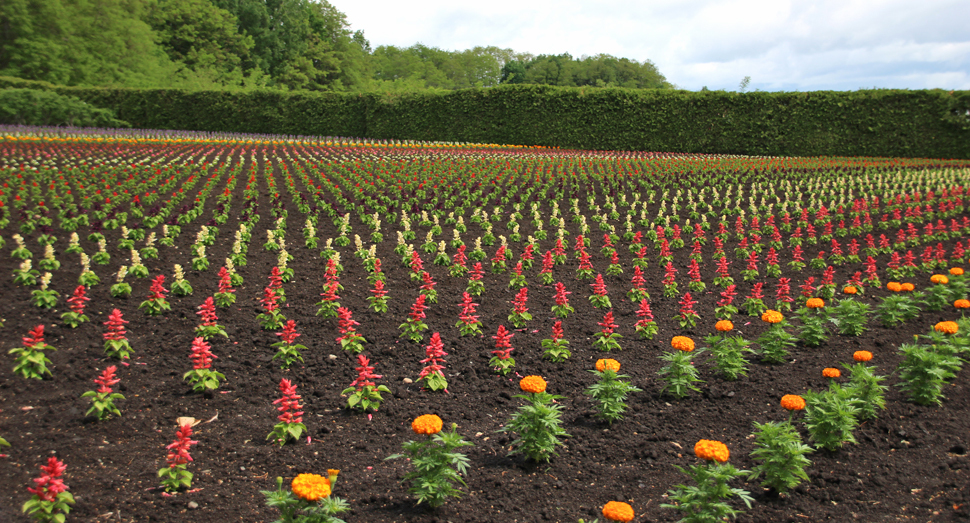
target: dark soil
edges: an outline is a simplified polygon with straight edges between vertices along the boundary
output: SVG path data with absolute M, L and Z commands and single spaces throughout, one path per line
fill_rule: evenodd
M 833 336 L 821 349 L 795 348 L 786 364 L 762 364 L 753 356 L 748 377 L 730 383 L 715 375 L 706 352 L 698 357 L 703 391 L 681 400 L 660 395 L 660 358 L 672 336 L 684 333 L 672 319 L 678 309 L 677 298 L 664 299 L 654 248 L 646 278 L 660 332 L 653 341 L 640 340 L 634 331 L 636 305 L 624 298 L 632 275 L 632 258 L 624 241 L 618 246 L 625 274 L 606 278 L 624 350 L 609 354 L 642 392 L 631 395 L 626 418 L 610 426 L 596 420 L 583 390 L 595 381 L 589 370 L 605 355 L 591 346 L 604 312 L 589 305 L 590 280 L 577 280 L 570 222 L 569 261 L 555 269 L 556 281 L 565 282 L 575 311 L 563 324 L 573 357 L 557 365 L 541 358 L 540 340 L 551 336 L 553 288 L 538 284 L 540 258 L 527 274 L 532 321 L 512 338 L 517 375 L 542 375 L 564 406 L 564 427 L 571 436 L 550 463 L 530 463 L 520 456 L 508 457 L 510 435 L 497 432 L 520 405 L 517 376 L 497 377 L 488 366 L 495 330 L 506 321 L 514 291 L 508 288 L 509 274 L 487 274 L 479 311 L 486 336 L 460 338 L 455 324 L 467 278 L 453 278 L 428 255 L 421 256 L 438 285 L 438 302 L 427 309 L 429 332 L 440 331 L 447 350 L 448 393 L 431 393 L 416 384 L 425 349 L 400 338 L 400 326 L 419 291 L 393 251 L 395 226 L 386 223 L 378 252 L 389 282 L 390 312 L 381 315 L 367 309 L 367 273 L 350 246 L 342 249 L 341 304 L 351 309 L 367 342 L 366 351 L 392 393 L 373 417 L 347 410 L 341 392 L 355 377 L 355 359 L 338 348 L 336 320 L 315 317 L 325 269 L 318 250 L 302 246 L 302 214 L 290 209 L 287 239 L 296 278 L 286 285 L 285 317 L 297 321 L 306 362 L 283 371 L 272 360 L 277 337 L 257 324 L 258 301 L 277 256 L 261 249 L 272 218 L 265 214 L 253 236 L 236 305 L 218 312 L 230 338 L 213 341 L 214 367 L 228 378 L 215 395 L 196 394 L 183 379 L 197 318 L 195 309 L 216 290 L 218 268 L 229 251 L 239 212 L 235 207 L 208 255 L 213 267 L 204 273 L 190 271 L 189 247 L 200 225 L 211 216 L 212 197 L 202 218 L 184 228 L 175 248 L 159 247 L 160 259 L 145 261 L 152 275 L 165 274 L 170 285 L 173 264 L 182 264 L 196 292 L 187 298 L 170 297 L 171 313 L 149 318 L 137 308 L 148 292 L 149 280 L 127 277 L 135 291 L 130 299 L 113 299 L 107 289 L 126 256 L 116 248 L 119 231 L 105 231 L 112 263 L 93 267 L 103 283 L 89 290 L 91 322 L 72 330 L 58 321 L 80 272 L 76 255 L 58 254 L 63 264 L 51 286 L 62 294 L 58 308 L 45 311 L 29 305 L 30 289 L 14 285 L 9 276 L 18 264 L 9 256 L 17 223 L 0 232 L 8 242 L 0 259 L 0 317 L 7 319 L 0 341 L 4 354 L 37 324 L 46 325 L 53 378 L 27 381 L 8 371 L 0 374 L 0 435 L 12 443 L 0 463 L 0 521 L 28 521 L 19 511 L 40 465 L 53 454 L 68 464 L 65 479 L 77 501 L 69 521 L 272 521 L 278 514 L 265 506 L 261 490 L 274 490 L 276 477 L 341 469 L 336 494 L 350 502 L 347 522 L 572 522 L 599 517 L 601 505 L 613 499 L 631 503 L 639 521 L 677 521 L 678 512 L 660 507 L 668 490 L 687 480 L 675 467 L 698 463 L 691 450 L 698 439 L 717 439 L 728 445 L 734 466 L 751 468 L 752 423 L 787 419 L 780 396 L 828 386 L 820 370 L 851 361 L 854 350 L 871 350 L 880 374 L 888 375 L 887 409 L 855 431 L 858 444 L 811 454 L 810 480 L 782 498 L 740 479 L 733 485 L 751 491 L 756 501 L 738 520 L 747 522 L 886 521 L 966 521 L 970 516 L 970 399 L 965 370 L 947 386 L 943 407 L 910 404 L 897 387 L 898 346 L 956 313 L 924 313 L 916 320 L 889 330 L 872 319 L 862 337 Z M 410 421 L 424 413 L 435 413 L 475 444 L 466 449 L 471 463 L 463 496 L 434 511 L 417 505 L 399 480 L 409 469 L 405 460 L 383 461 L 411 438 Z M 84 417 L 89 404 L 80 394 L 96 387 L 91 380 L 110 364 L 102 348 L 103 322 L 114 307 L 124 312 L 135 353 L 132 363 L 119 366 L 122 417 L 100 422 Z M 164 496 L 157 478 L 180 416 L 196 417 L 192 491 Z M 280 378 L 292 379 L 302 397 L 310 438 L 278 447 L 265 439 L 275 423 Z M 697 298 L 702 325 L 688 333 L 699 343 L 713 329 L 715 293 L 711 242 L 704 247 L 704 278 L 710 290 Z M 756 339 L 765 326 L 758 318 L 740 315 L 734 323 L 747 340 Z M 741 299 L 751 288 L 740 277 L 743 261 L 733 259 L 734 240 L 726 246 Z M 600 233 L 593 234 L 591 252 L 596 273 L 607 270 Z M 682 292 L 686 289 L 689 246 L 674 252 Z M 794 296 L 803 279 L 822 272 L 806 269 L 791 276 Z M 836 283 L 863 267 L 849 264 L 837 269 Z M 326 217 L 317 235 L 321 240 L 337 235 Z M 869 290 L 860 300 L 875 305 L 886 290 Z M 260 209 L 270 209 L 262 174 Z M 58 231 L 57 252 L 66 249 L 68 234 Z M 82 245 L 89 254 L 97 250 L 81 229 Z M 36 232 L 26 239 L 39 260 Z M 477 225 L 469 224 L 466 243 L 480 233 Z M 806 245 L 805 260 L 813 259 L 819 247 Z M 243 180 L 239 180 L 234 206 L 241 206 Z M 766 295 L 773 294 L 775 278 L 765 278 Z M 415 224 L 419 246 L 428 230 Z M 355 232 L 366 238 L 367 228 L 354 221 Z M 506 234 L 504 221 L 496 223 L 495 234 Z M 925 287 L 929 274 L 910 280 Z M 451 227 L 444 225 L 443 239 L 451 239 Z M 523 244 L 511 243 L 517 259 Z M 523 219 L 523 238 L 532 229 Z M 555 243 L 542 240 L 542 253 Z

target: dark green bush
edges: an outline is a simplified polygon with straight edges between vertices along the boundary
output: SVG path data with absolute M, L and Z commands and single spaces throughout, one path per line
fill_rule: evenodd
M 0 124 L 48 126 L 106 127 L 130 127 L 129 123 L 115 118 L 111 110 L 95 107 L 73 96 L 65 96 L 52 91 L 14 88 L 0 91 Z

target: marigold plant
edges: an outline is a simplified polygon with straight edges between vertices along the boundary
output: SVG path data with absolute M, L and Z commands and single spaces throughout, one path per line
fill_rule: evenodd
M 407 457 L 413 469 L 403 477 L 402 482 L 411 482 L 410 492 L 416 496 L 418 505 L 425 502 L 432 508 L 440 507 L 449 497 L 459 498 L 462 493 L 454 484 L 459 483 L 466 485 L 462 475 L 467 472 L 469 461 L 467 457 L 455 449 L 473 445 L 457 433 L 457 424 L 452 423 L 450 432 L 442 432 L 442 420 L 437 415 L 428 414 L 417 417 L 412 423 L 412 429 L 416 434 L 427 436 L 422 441 L 409 441 L 403 444 L 404 453 L 388 456 L 385 460 Z
M 700 440 L 695 446 L 695 454 L 705 462 L 686 469 L 679 466 L 674 466 L 693 480 L 697 486 L 678 485 L 668 492 L 668 499 L 674 503 L 665 503 L 660 507 L 678 510 L 684 517 L 679 521 L 687 523 L 700 523 L 720 521 L 729 517 L 735 517 L 742 512 L 735 509 L 726 502 L 731 497 L 738 497 L 750 508 L 752 499 L 747 491 L 741 489 L 729 487 L 727 483 L 734 479 L 749 474 L 747 470 L 739 470 L 727 462 L 730 453 L 724 443 L 708 440 Z
M 527 376 L 520 381 L 520 388 L 525 393 L 513 396 L 524 399 L 529 403 L 520 407 L 509 422 L 502 427 L 498 432 L 515 432 L 518 437 L 511 442 L 510 456 L 521 452 L 534 461 L 549 461 L 556 455 L 555 448 L 564 444 L 560 438 L 569 436 L 562 427 L 561 413 L 563 408 L 561 404 L 554 402 L 563 397 L 546 393 L 546 381 L 538 376 Z

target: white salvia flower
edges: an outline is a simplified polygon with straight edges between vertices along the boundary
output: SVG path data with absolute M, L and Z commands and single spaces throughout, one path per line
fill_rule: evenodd
M 423 210 L 421 212 L 421 217 L 422 221 L 428 221 L 428 216 L 427 211 Z
M 281 270 L 286 270 L 287 264 L 288 254 L 285 249 L 281 249 L 279 253 L 278 260 L 278 265 Z
M 116 276 L 116 282 L 121 284 L 124 280 L 127 274 L 128 270 L 127 266 L 123 265 L 119 268 L 119 270 Z
M 15 241 L 19 249 L 20 248 L 24 248 L 25 246 L 23 237 L 19 234 L 14 234 L 12 237 Z
M 397 245 L 403 245 L 405 242 L 404 236 L 402 231 L 396 231 L 397 233 Z
M 456 229 L 457 230 L 453 230 L 453 239 L 456 241 L 460 241 L 460 234 L 458 230 Z
M 457 224 L 460 225 L 464 225 L 463 216 L 459 216 L 457 219 Z
M 101 252 L 105 252 L 106 250 L 106 240 L 102 238 L 98 242 L 99 251 Z
M 29 272 L 32 268 L 32 261 L 29 257 L 28 259 L 23 260 L 20 265 L 20 270 L 21 272 L 25 273 Z
M 363 246 L 362 241 L 359 235 L 355 233 L 354 238 L 354 243 L 356 251 L 358 251 L 363 250 Z
M 235 242 L 237 243 L 241 243 L 242 241 L 242 234 L 241 230 L 235 232 Z
M 433 233 L 430 231 L 429 231 L 426 236 L 426 242 L 432 242 L 433 240 Z
M 269 229 L 266 230 L 267 237 L 267 241 L 272 243 L 275 239 L 274 231 Z
M 40 279 L 40 290 L 47 290 L 49 284 L 52 277 L 52 274 L 49 272 L 45 272 Z
M 82 252 L 80 254 L 80 260 L 82 267 L 82 272 L 88 272 L 90 269 L 90 259 L 86 253 Z M 29 258 L 27 261 L 29 262 Z
M 332 248 L 332 244 L 333 240 L 332 238 L 328 238 L 325 243 L 325 249 L 329 249 L 328 250 Z
M 371 258 L 376 258 L 376 245 L 372 244 L 368 250 L 368 256 Z
M 176 282 L 182 282 L 184 279 L 184 275 L 182 266 L 178 264 L 174 264 L 174 278 Z
M 123 239 L 128 239 L 129 233 L 129 229 L 125 226 L 121 226 L 121 234 Z
M 48 260 L 55 260 L 53 247 L 51 244 L 47 244 L 45 245 L 44 254 L 44 258 Z
M 281 237 L 277 238 L 277 243 L 281 249 L 281 250 L 285 250 L 286 248 L 286 243 L 285 238 Z
M 500 235 L 499 238 L 501 247 L 502 246 L 507 247 L 507 240 L 505 237 L 505 236 Z
M 438 253 L 445 253 L 446 251 L 446 242 L 442 240 L 438 244 Z
M 73 247 L 79 245 L 79 236 L 76 232 L 72 232 L 70 236 L 69 243 L 69 245 Z
M 200 258 L 205 258 L 206 256 L 206 246 L 204 244 L 197 246 L 197 257 Z
M 241 252 L 241 244 L 237 242 L 233 244 L 232 250 L 233 254 L 240 254 Z
M 434 215 L 433 218 L 433 222 L 435 226 L 439 226 L 439 220 L 438 215 Z
M 131 254 L 131 258 L 132 266 L 140 266 L 141 264 L 141 259 L 139 254 L 137 250 L 131 249 L 130 252 Z M 200 248 L 204 250 L 204 247 Z
M 235 270 L 234 265 L 231 259 L 226 257 L 225 262 L 225 266 L 227 271 L 230 275 L 235 273 Z

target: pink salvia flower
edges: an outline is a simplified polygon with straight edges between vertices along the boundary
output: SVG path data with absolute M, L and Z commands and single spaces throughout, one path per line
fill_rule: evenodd
M 28 487 L 27 490 L 38 497 L 41 501 L 52 502 L 56 501 L 57 495 L 69 489 L 60 478 L 66 470 L 66 466 L 55 457 L 48 457 L 48 465 L 40 467 L 42 473 L 40 477 L 33 479 L 35 487 Z
M 279 388 L 283 396 L 272 403 L 281 405 L 276 409 L 281 413 L 278 417 L 279 421 L 286 423 L 302 423 L 302 415 L 304 412 L 299 410 L 301 406 L 299 402 L 301 396 L 296 394 L 296 386 L 286 379 L 282 379 L 280 383 Z
M 96 392 L 103 394 L 109 394 L 113 392 L 112 386 L 120 382 L 120 380 L 115 375 L 117 367 L 113 365 L 105 369 L 99 377 L 93 380 L 95 384 L 100 385 Z
M 419 376 L 420 380 L 429 374 L 440 373 L 444 370 L 444 361 L 443 357 L 448 354 L 444 351 L 444 346 L 439 333 L 437 332 L 432 334 L 429 345 L 426 348 L 426 358 L 420 361 L 426 365 L 422 370 Z
M 205 300 L 203 304 L 198 307 L 199 312 L 195 313 L 202 318 L 202 326 L 213 326 L 217 324 L 218 318 L 215 309 L 214 299 L 210 296 Z
M 166 446 L 166 449 L 170 451 L 166 457 L 169 468 L 175 468 L 181 465 L 184 465 L 193 460 L 189 453 L 190 447 L 199 441 L 191 440 L 192 430 L 191 425 L 185 424 L 180 427 L 176 434 L 176 438 L 174 442 Z
M 104 325 L 108 327 L 108 331 L 103 336 L 103 340 L 113 341 L 126 340 L 126 331 L 124 325 L 130 322 L 123 320 L 121 311 L 118 309 L 114 309 L 109 315 L 108 321 L 104 322 Z
M 297 323 L 293 320 L 288 320 L 283 327 L 282 331 L 274 334 L 281 338 L 287 345 L 293 345 L 297 337 L 301 336 L 301 334 L 297 333 L 295 327 Z M 349 319 L 349 310 L 342 308 L 338 308 L 338 315 L 340 315 L 342 310 L 347 310 Z M 340 316 L 341 325 L 341 329 L 343 329 L 343 316 Z

